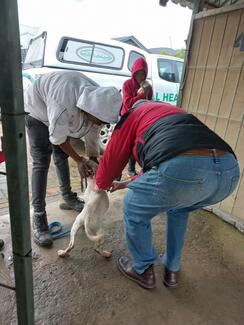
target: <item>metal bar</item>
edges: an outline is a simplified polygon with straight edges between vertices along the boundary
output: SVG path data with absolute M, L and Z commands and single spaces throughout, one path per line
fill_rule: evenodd
M 0 4 L 0 40 L 2 45 L 0 51 L 0 103 L 2 116 L 3 134 L 3 148 L 5 153 L 9 204 L 13 252 L 17 308 L 18 325 L 30 325 L 34 324 L 33 281 L 32 274 L 31 241 L 29 209 L 28 178 L 27 168 L 26 147 L 24 117 L 24 111 L 22 85 L 21 70 L 21 61 L 18 19 L 17 0 L 2 0 Z

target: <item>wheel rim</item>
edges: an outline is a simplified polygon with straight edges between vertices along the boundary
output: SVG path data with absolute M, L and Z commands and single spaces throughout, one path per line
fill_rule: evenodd
M 115 125 L 107 124 L 101 129 L 100 134 L 100 142 L 101 148 L 104 150 L 105 149 L 108 142 L 111 137 L 114 127 L 114 126 Z

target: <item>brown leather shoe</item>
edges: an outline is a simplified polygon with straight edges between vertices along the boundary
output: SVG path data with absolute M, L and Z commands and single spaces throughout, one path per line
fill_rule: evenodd
M 135 282 L 142 287 L 146 289 L 153 289 L 155 286 L 155 276 L 154 272 L 153 265 L 149 266 L 144 272 L 143 274 L 139 274 L 134 270 L 132 266 L 132 262 L 129 258 L 125 256 L 121 256 L 118 260 L 118 267 L 121 273 L 125 276 L 131 280 Z
M 170 270 L 166 267 L 164 265 L 164 278 L 163 282 L 166 287 L 170 288 L 174 288 L 178 286 L 177 276 L 177 272 L 174 272 Z

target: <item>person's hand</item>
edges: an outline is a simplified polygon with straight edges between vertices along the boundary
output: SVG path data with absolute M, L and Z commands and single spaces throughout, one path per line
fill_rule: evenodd
M 146 88 L 151 86 L 149 82 L 147 80 L 143 80 L 140 84 L 140 87 Z
M 142 87 L 140 87 L 137 92 L 138 96 L 140 94 L 144 94 L 144 88 Z
M 87 186 L 87 177 L 93 177 L 98 167 L 98 162 L 95 162 L 94 159 L 89 158 L 89 160 L 86 159 L 82 157 L 81 162 L 83 163 L 76 163 L 80 165 L 78 165 L 78 169 L 80 173 L 81 180 L 81 192 L 83 192 Z M 99 189 L 98 187 L 94 187 L 93 191 L 98 191 Z M 80 172 L 79 167 L 81 168 L 81 172 Z M 84 176 L 85 175 L 87 176 Z M 96 183 L 95 184 L 96 186 Z
M 147 99 L 149 92 L 149 91 L 151 87 L 150 83 L 146 80 L 145 80 L 140 83 L 140 87 L 137 92 L 137 94 L 144 94 L 144 98 Z
M 96 157 L 89 157 L 89 161 L 93 161 L 94 163 L 98 165 L 99 163 L 98 158 Z
M 88 161 L 87 160 L 87 164 L 91 167 L 90 168 L 94 169 L 93 170 L 94 175 L 98 167 L 99 162 L 98 162 L 97 158 L 90 157 Z
M 150 83 L 146 80 L 142 81 L 144 82 L 141 82 L 140 86 L 142 87 L 144 91 L 144 95 L 147 100 L 149 93 L 149 92 L 152 87 L 151 87 Z
M 147 99 L 149 94 L 149 91 L 151 87 L 150 84 L 148 87 L 144 88 L 144 95 L 145 99 Z
M 125 189 L 130 181 L 131 180 L 127 180 L 125 181 L 113 181 L 113 182 L 110 188 L 109 189 L 109 190 L 111 193 L 117 190 Z
M 78 169 L 81 179 L 82 180 L 87 177 L 95 175 L 94 174 L 94 170 L 92 166 L 91 165 L 88 160 L 83 157 L 79 157 L 81 158 L 77 161 L 77 165 Z

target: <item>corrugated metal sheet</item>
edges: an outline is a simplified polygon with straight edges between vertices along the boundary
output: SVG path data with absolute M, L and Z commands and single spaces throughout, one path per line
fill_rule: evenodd
M 192 38 L 189 49 L 188 64 L 186 68 L 186 77 L 183 89 L 181 106 L 194 114 L 228 142 L 236 152 L 241 168 L 241 180 L 239 185 L 235 192 L 227 199 L 217 206 L 219 209 L 244 221 L 244 211 L 243 207 L 244 189 L 244 93 L 244 48 L 242 51 L 242 44 L 244 47 L 244 6 L 235 5 L 232 10 L 223 8 L 209 11 L 215 14 L 207 15 L 197 15 L 194 21 Z
M 206 1 L 205 2 L 205 7 L 208 8 L 219 8 L 235 4 L 239 4 L 244 2 L 243 0 L 208 0 Z M 178 4 L 184 7 L 187 7 L 191 9 L 193 8 L 193 4 L 195 0 L 171 0 L 172 3 Z M 159 2 L 161 6 L 166 6 L 169 0 L 160 0 Z

